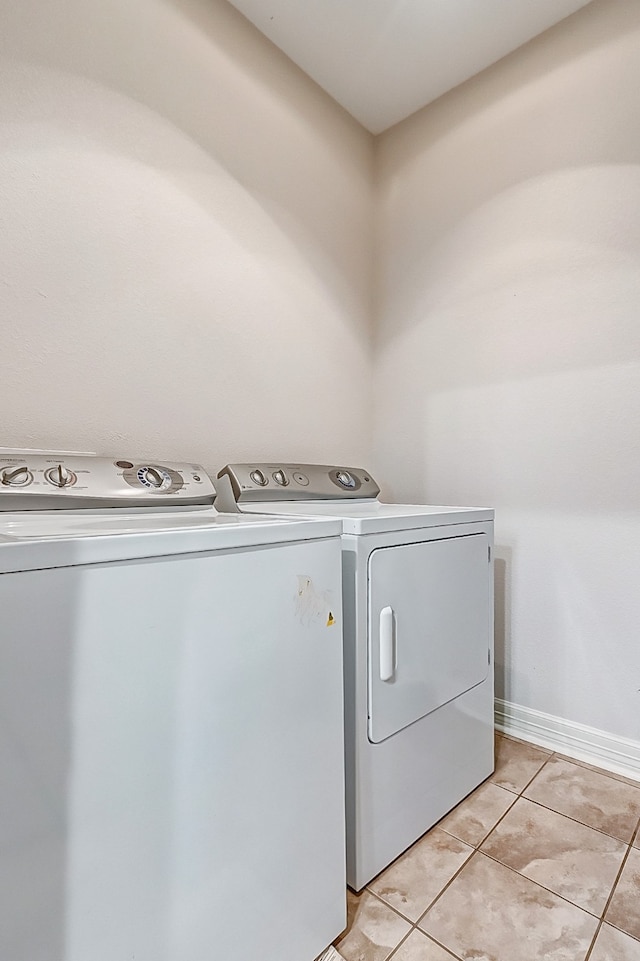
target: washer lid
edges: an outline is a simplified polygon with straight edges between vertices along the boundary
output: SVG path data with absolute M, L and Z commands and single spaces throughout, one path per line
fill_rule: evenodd
M 0 573 L 33 569 L 222 550 L 228 550 L 336 536 L 342 532 L 339 520 L 304 518 L 264 517 L 219 514 L 214 508 L 196 509 L 157 511 L 97 511 L 7 512 L 0 515 Z
M 377 500 L 303 502 L 280 502 L 276 504 L 246 504 L 241 507 L 245 513 L 277 514 L 292 517 L 306 516 L 340 518 L 343 532 L 358 535 L 427 528 L 445 525 L 492 521 L 494 517 L 494 509 L 484 508 L 421 505 L 407 505 L 385 504 Z

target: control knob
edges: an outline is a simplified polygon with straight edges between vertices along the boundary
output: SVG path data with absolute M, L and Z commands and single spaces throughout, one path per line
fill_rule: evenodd
M 3 485 L 8 486 L 24 486 L 30 483 L 33 478 L 31 473 L 26 465 L 3 468 L 0 478 Z
M 263 472 L 259 469 L 255 469 L 250 473 L 250 477 L 257 485 L 261 486 L 265 486 L 269 483 Z
M 279 486 L 284 487 L 289 486 L 289 481 L 283 469 L 278 469 L 272 475 L 275 481 Z
M 62 488 L 73 485 L 77 479 L 75 474 L 70 470 L 65 468 L 61 463 L 45 471 L 45 477 L 47 481 L 58 488 Z
M 352 489 L 356 487 L 356 480 L 349 472 L 345 471 L 338 471 L 336 474 L 336 478 L 340 485 L 347 489 Z
M 140 473 L 140 478 L 148 486 L 158 489 L 162 488 L 165 483 L 166 477 L 164 473 L 153 467 L 146 467 Z

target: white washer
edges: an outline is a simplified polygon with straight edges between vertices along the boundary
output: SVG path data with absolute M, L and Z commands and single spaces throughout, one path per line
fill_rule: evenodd
M 218 509 L 297 516 L 339 517 L 342 525 L 344 625 L 345 637 L 345 699 L 347 810 L 347 881 L 356 891 L 361 888 L 494 771 L 493 602 L 493 509 L 383 504 L 378 498 L 379 488 L 369 473 L 356 468 L 270 464 L 226 465 L 216 479 Z
M 86 457 L 4 454 L 0 466 L 0 957 L 17 961 L 183 961 L 312 960 L 345 926 L 342 634 L 339 526 L 338 522 L 221 516 L 212 506 L 213 484 L 199 466 Z

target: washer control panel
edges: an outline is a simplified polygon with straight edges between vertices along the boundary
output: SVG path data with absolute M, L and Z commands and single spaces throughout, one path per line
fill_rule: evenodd
M 324 500 L 358 498 L 376 498 L 381 491 L 369 472 L 360 468 L 321 465 L 277 464 L 227 464 L 218 474 L 218 479 L 230 485 L 236 502 L 250 502 L 308 500 Z
M 116 459 L 88 455 L 42 454 L 3 450 L 0 454 L 0 511 L 94 508 L 163 507 L 209 505 L 213 503 L 215 492 L 211 479 L 200 465 L 124 458 Z

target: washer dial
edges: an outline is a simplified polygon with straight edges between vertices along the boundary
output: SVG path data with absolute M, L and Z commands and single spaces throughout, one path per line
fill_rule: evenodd
M 4 468 L 1 473 L 0 478 L 2 485 L 16 487 L 21 487 L 30 484 L 33 479 L 33 475 L 29 470 L 26 465 L 20 465 Z
M 76 483 L 77 477 L 74 472 L 65 467 L 60 463 L 55 466 L 50 468 L 45 471 L 45 478 L 49 483 L 58 488 L 62 488 L 70 486 Z
M 160 491 L 168 490 L 171 486 L 172 480 L 170 473 L 163 468 L 151 466 L 146 466 L 138 468 L 137 477 L 141 484 L 150 489 Z

